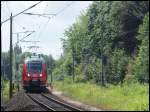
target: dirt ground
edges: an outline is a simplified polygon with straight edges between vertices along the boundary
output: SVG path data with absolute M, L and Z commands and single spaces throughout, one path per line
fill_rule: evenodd
M 22 90 L 20 91 L 14 95 L 12 99 L 11 99 L 5 104 L 4 105 L 1 99 L 1 111 L 46 111 L 39 106 L 39 105 L 34 102 L 27 96 L 23 90 Z M 75 101 L 66 96 L 60 91 L 56 91 L 56 90 L 49 87 L 47 89 L 49 92 L 50 93 L 56 96 L 67 103 L 75 106 L 83 110 L 92 111 L 102 111 L 102 109 L 94 107 L 95 106 L 89 106 L 91 105 L 84 104 L 78 101 Z
M 51 94 L 52 94 L 58 97 L 63 100 L 69 104 L 74 105 L 79 108 L 83 110 L 90 111 L 104 111 L 101 109 L 96 107 L 81 103 L 82 102 L 76 101 L 75 101 L 71 99 L 65 95 L 64 96 L 63 92 L 55 90 L 56 89 L 52 88 L 54 89 L 48 88 Z
M 29 98 L 25 95 L 24 91 L 21 91 L 17 93 L 13 96 L 13 98 L 9 100 L 11 101 L 9 101 L 4 105 L 3 106 L 4 111 L 46 111 L 39 106 L 39 105 L 34 102 Z M 2 111 L 2 108 L 1 109 Z

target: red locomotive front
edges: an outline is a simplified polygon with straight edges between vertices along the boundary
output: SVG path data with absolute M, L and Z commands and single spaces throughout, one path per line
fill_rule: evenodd
M 28 91 L 31 90 L 42 90 L 46 88 L 47 78 L 46 66 L 45 62 L 42 58 L 35 56 L 36 57 L 31 57 L 26 60 L 25 61 L 23 65 L 23 88 Z

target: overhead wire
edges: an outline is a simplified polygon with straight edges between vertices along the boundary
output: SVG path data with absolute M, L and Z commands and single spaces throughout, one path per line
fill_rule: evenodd
M 65 6 L 67 7 L 65 7 L 56 13 L 56 15 L 60 14 L 62 12 L 67 8 L 72 5 L 74 1 L 73 1 L 69 4 Z
M 24 39 L 29 36 L 36 31 L 33 31 L 27 35 L 26 36 L 22 38 L 14 44 L 12 45 L 16 45 L 16 44 Z
M 49 19 L 48 20 L 44 25 L 43 29 L 40 31 L 38 38 L 38 40 L 41 35 L 41 32 L 47 27 L 48 23 L 50 20 L 52 18 L 57 16 L 70 6 L 75 2 L 73 0 L 72 2 L 68 4 L 63 8 L 60 10 L 53 16 Z
M 13 16 L 11 17 L 13 18 L 17 16 L 30 9 L 41 3 L 43 1 L 41 1 L 37 3 L 24 10 Z M 9 18 L 7 19 L 2 22 L 1 21 L 1 25 L 11 19 Z
M 67 5 L 62 9 L 55 14 L 51 17 L 50 17 L 46 23 L 45 23 L 43 28 L 40 32 L 38 38 L 40 37 L 41 33 L 45 28 L 48 24 L 48 23 L 52 17 L 53 19 L 54 15 L 55 17 L 61 13 L 67 8 L 70 6 L 71 6 L 71 4 L 75 1 L 72 2 Z M 24 12 L 34 7 L 38 4 L 42 2 L 43 1 L 41 1 L 37 3 L 24 10 L 17 14 L 12 17 L 15 17 Z M 7 21 L 9 20 L 9 18 L 4 21 L 2 23 L 1 21 L 1 25 Z M 31 36 L 31 33 L 29 34 L 25 37 L 21 39 L 21 40 L 29 36 L 30 34 Z M 7 7 L 10 12 L 10 10 L 7 3 Z M 23 29 L 25 28 L 23 27 L 22 27 Z M 17 23 L 16 24 L 19 26 Z M 41 25 L 40 24 L 40 26 L 41 26 Z M 20 40 L 19 39 L 19 41 L 20 41 Z
M 44 13 L 48 5 L 48 1 L 47 4 L 44 9 L 43 13 Z M 39 27 L 39 30 L 41 28 L 42 22 Z M 40 31 L 39 35 L 41 33 Z
M 8 12 L 9 14 L 7 15 L 11 14 L 11 11 L 6 1 L 5 3 L 7 7 Z M 26 30 L 26 28 L 22 26 L 17 23 L 16 22 L 16 21 L 13 22 L 24 30 L 25 28 Z M 29 32 L 27 31 L 23 33 Z M 18 43 L 20 42 L 16 42 L 16 44 Z M 18 31 L 17 35 L 19 33 Z M 15 45 L 14 43 L 13 45 Z
M 31 35 L 33 32 L 31 32 L 31 33 L 24 37 L 20 40 L 15 43 L 16 44 L 20 41 L 21 41 L 25 38 Z M 34 7 L 38 4 L 42 2 L 38 2 L 38 3 L 34 5 L 27 9 L 30 9 Z M 23 27 L 15 22 L 15 24 L 16 24 L 22 28 L 22 29 L 26 29 L 27 28 Z M 8 4 L 7 3 L 7 7 L 10 12 L 9 6 L 8 8 Z M 24 12 L 23 10 L 22 13 Z M 15 16 L 16 16 L 16 15 L 15 14 Z M 35 32 L 35 31 L 34 30 L 34 32 Z
M 24 30 L 25 29 L 27 29 L 25 27 L 17 23 L 16 22 L 16 21 L 13 22 Z M 7 9 L 11 16 L 11 11 L 7 3 L 8 2 L 5 2 L 7 7 Z M 8 13 L 8 15 L 9 15 L 9 14 Z
M 37 14 L 27 13 L 23 13 L 26 14 L 31 15 L 35 15 Z M 45 10 L 48 5 L 48 3 L 44 9 L 44 13 L 45 11 Z M 31 49 L 32 48 L 27 48 L 27 50 L 25 52 L 29 49 L 30 51 Z M 41 26 L 41 25 L 40 23 L 39 30 Z M 36 42 L 34 44 L 36 47 Z M 39 15 L 38 14 L 38 16 L 39 16 Z M 38 42 L 39 42 L 39 41 L 38 40 Z
M 37 39 L 38 40 L 41 35 L 41 33 L 46 27 L 51 18 L 55 17 L 62 12 L 74 2 L 72 2 L 67 5 L 62 9 L 55 14 L 53 14 L 53 16 L 49 18 L 47 22 L 45 23 L 43 28 L 40 32 Z M 45 12 L 46 8 L 48 5 L 48 3 L 45 8 L 43 14 Z M 41 24 L 40 27 L 38 28 L 41 28 Z M 29 12 L 29 14 L 30 14 L 30 13 Z M 33 15 L 34 15 L 34 14 L 33 13 Z M 42 14 L 41 13 L 41 15 L 42 15 Z

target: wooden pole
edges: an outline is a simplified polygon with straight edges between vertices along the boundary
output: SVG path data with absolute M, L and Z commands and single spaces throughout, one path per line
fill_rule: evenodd
M 12 98 L 12 81 L 13 71 L 12 67 L 13 69 L 12 65 L 13 59 L 13 55 L 12 42 L 12 14 L 11 12 L 10 21 L 10 84 L 9 93 L 9 97 Z
M 73 72 L 72 70 L 73 74 L 73 83 L 75 78 L 74 69 L 74 46 L 73 48 L 73 70 L 72 68 Z

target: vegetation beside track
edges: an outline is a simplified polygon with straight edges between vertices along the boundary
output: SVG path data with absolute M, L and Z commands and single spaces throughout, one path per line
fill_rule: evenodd
M 85 12 L 82 12 L 75 22 L 65 30 L 64 34 L 65 38 L 62 38 L 63 48 L 63 53 L 60 59 L 56 61 L 56 66 L 52 73 L 53 75 L 53 79 L 59 81 L 54 83 L 55 88 L 63 91 L 66 95 L 83 102 L 88 103 L 92 105 L 99 105 L 109 110 L 149 110 L 149 47 L 149 1 L 107 1 L 94 1 L 88 8 Z M 68 78 L 66 81 L 66 77 Z
M 105 110 L 120 110 L 133 111 L 131 110 L 142 111 L 149 110 L 149 100 L 148 102 L 149 96 L 149 88 L 147 84 L 144 84 L 142 85 L 138 83 L 133 83 L 129 85 L 127 84 L 123 84 L 122 86 L 118 85 L 116 86 L 112 85 L 108 85 L 108 87 L 104 87 L 89 83 L 74 83 L 63 81 L 65 82 L 58 82 L 58 81 L 54 83 L 54 87 L 58 90 L 59 90 L 63 91 L 65 95 L 75 100 L 77 100 L 87 104 L 96 106 L 101 108 Z
M 6 101 L 10 100 L 9 99 L 9 81 L 3 81 L 3 87 L 1 91 L 1 97 Z M 13 94 L 15 94 L 18 90 L 17 91 L 17 86 L 18 85 L 14 84 Z

